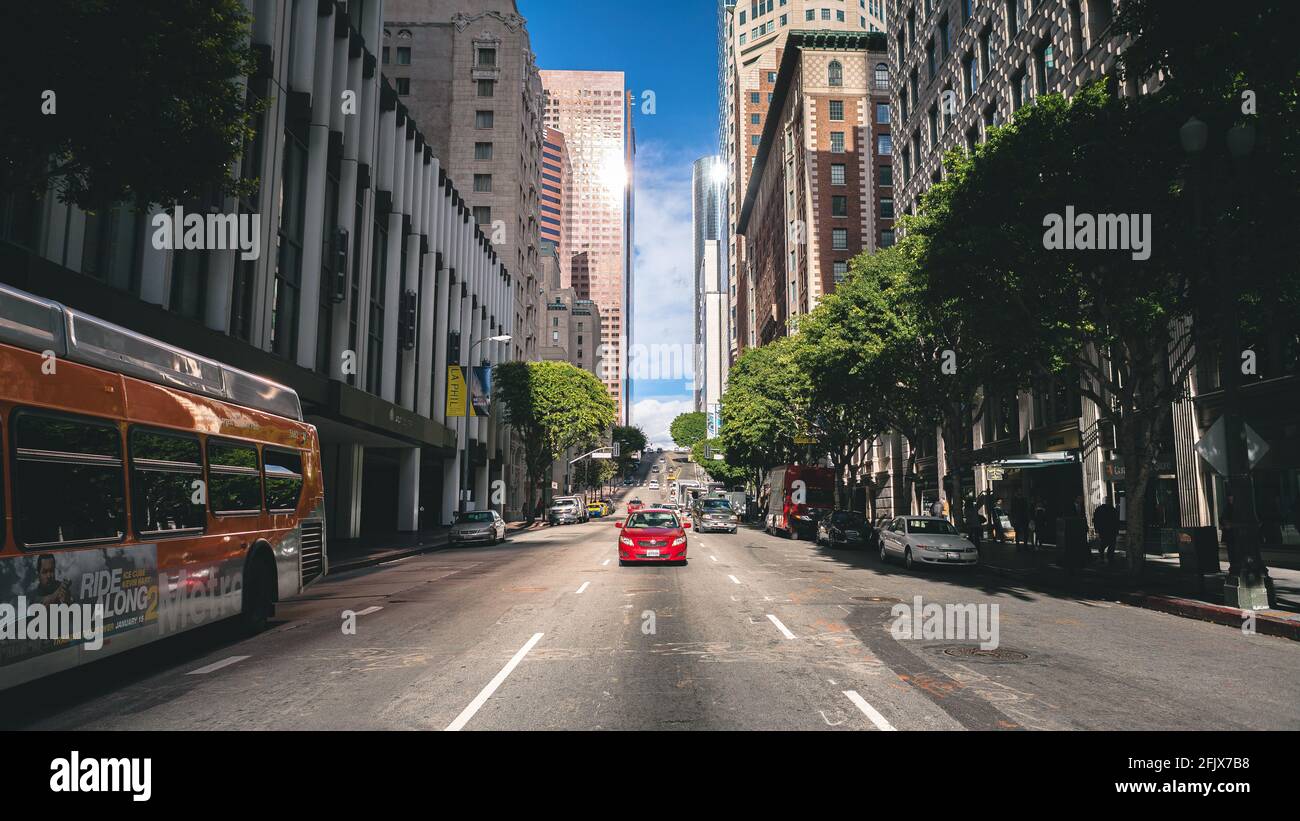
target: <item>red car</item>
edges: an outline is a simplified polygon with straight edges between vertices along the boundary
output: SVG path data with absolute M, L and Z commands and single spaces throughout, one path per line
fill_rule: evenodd
M 691 527 L 690 522 L 680 520 L 675 512 L 660 508 L 650 508 L 629 513 L 625 521 L 615 524 L 620 530 L 618 549 L 620 566 L 638 562 L 687 562 L 687 545 L 686 530 Z
M 627 510 L 629 514 L 641 511 L 644 507 L 643 502 L 639 499 L 631 499 L 627 505 Z

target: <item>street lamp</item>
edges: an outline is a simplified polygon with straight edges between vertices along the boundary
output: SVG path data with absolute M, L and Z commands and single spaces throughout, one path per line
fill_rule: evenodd
M 1241 336 L 1238 287 L 1229 270 L 1227 241 L 1221 226 L 1213 234 L 1214 245 L 1210 258 L 1211 274 L 1217 294 L 1217 307 L 1223 312 L 1220 358 L 1220 386 L 1223 392 L 1222 417 L 1224 428 L 1228 496 L 1232 501 L 1231 525 L 1233 532 L 1233 549 L 1230 555 L 1229 577 L 1224 585 L 1225 603 L 1247 610 L 1267 608 L 1271 581 L 1259 551 L 1259 531 L 1239 397 Z M 1208 140 L 1208 126 L 1193 115 L 1180 129 L 1180 143 L 1197 168 L 1197 181 L 1192 186 L 1197 232 L 1201 230 L 1204 178 L 1206 172 L 1204 155 Z M 1244 164 L 1255 146 L 1254 126 L 1242 124 L 1230 128 L 1226 135 L 1227 152 L 1240 164 Z
M 466 370 L 465 411 L 462 421 L 465 442 L 462 460 L 459 492 L 460 496 L 458 509 L 462 513 L 467 512 L 468 469 L 470 448 L 468 425 L 471 411 L 471 396 L 469 370 L 472 366 L 474 349 L 485 342 L 508 342 L 512 340 L 512 335 L 500 335 L 492 337 L 481 339 L 471 345 L 468 355 L 469 365 Z

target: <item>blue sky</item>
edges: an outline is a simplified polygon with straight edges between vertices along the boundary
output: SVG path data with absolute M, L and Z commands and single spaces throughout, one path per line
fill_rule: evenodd
M 693 339 L 693 247 L 690 191 L 692 162 L 717 151 L 717 87 L 716 0 L 663 0 L 652 7 L 590 0 L 518 0 L 541 69 L 622 70 L 629 88 L 642 102 L 646 91 L 653 92 L 654 114 L 636 112 L 634 119 L 637 133 L 636 226 L 634 344 L 690 344 Z M 633 422 L 642 426 L 655 444 L 670 444 L 666 427 L 677 414 L 694 409 L 687 382 L 664 380 L 639 380 L 634 387 Z

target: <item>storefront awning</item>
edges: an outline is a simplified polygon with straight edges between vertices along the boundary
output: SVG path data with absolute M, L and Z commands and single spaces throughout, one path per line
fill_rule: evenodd
M 1031 454 L 989 462 L 983 466 L 988 467 L 994 467 L 1026 469 L 1054 467 L 1079 463 L 1079 453 L 1072 451 Z

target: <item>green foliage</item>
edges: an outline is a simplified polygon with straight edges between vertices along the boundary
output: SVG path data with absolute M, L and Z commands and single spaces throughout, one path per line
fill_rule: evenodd
M 503 406 L 503 420 L 514 428 L 524 445 L 529 487 L 529 500 L 533 499 L 536 485 L 558 457 L 569 448 L 592 443 L 612 425 L 616 417 L 616 409 L 603 384 L 593 374 L 564 362 L 510 362 L 496 366 L 494 376 L 497 392 Z
M 710 480 L 725 483 L 728 489 L 744 484 L 750 476 L 749 472 L 743 467 L 734 466 L 727 461 L 716 459 L 715 454 L 723 452 L 722 441 L 718 438 L 700 440 L 692 446 L 692 456 L 694 460 L 708 476 Z
M 12 66 L 0 88 L 0 110 L 5 111 L 5 127 L 0 130 L 0 198 L 14 192 L 40 194 L 51 181 L 62 198 L 93 212 L 124 200 L 142 208 L 152 203 L 188 202 L 220 190 L 237 194 L 244 186 L 230 179 L 229 168 L 253 135 L 250 123 L 260 104 L 250 102 L 240 81 L 257 66 L 248 40 L 249 19 L 240 0 L 171 0 L 165 3 L 114 3 L 101 0 L 45 0 L 6 4 L 6 61 Z M 44 91 L 55 92 L 55 114 L 41 113 Z
M 747 349 L 732 367 L 721 402 L 723 423 L 720 439 L 728 463 L 754 477 L 774 466 L 787 463 L 803 450 L 794 440 L 810 432 L 807 415 L 810 387 L 795 361 L 795 342 L 788 338 L 782 338 L 766 346 Z
M 705 412 L 690 412 L 677 416 L 670 425 L 670 433 L 675 443 L 680 447 L 690 447 L 707 436 L 707 418 Z
M 648 439 L 643 429 L 637 426 L 614 426 L 612 433 L 612 441 L 620 444 L 620 455 L 616 460 L 618 469 L 624 472 L 628 470 L 633 459 L 631 454 L 635 452 L 643 452 L 647 445 Z

